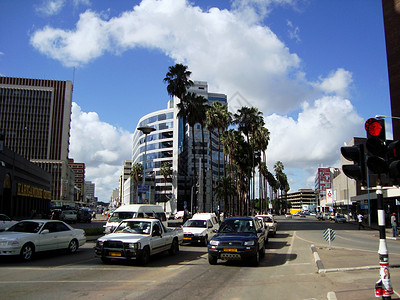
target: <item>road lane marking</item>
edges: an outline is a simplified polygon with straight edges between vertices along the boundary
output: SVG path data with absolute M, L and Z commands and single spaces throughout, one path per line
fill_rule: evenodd
M 286 256 L 286 260 L 285 265 L 289 263 L 291 260 L 290 261 L 290 256 L 292 253 L 293 246 L 294 244 L 294 240 L 296 236 L 296 231 L 294 231 L 290 241 L 290 245 L 287 251 Z

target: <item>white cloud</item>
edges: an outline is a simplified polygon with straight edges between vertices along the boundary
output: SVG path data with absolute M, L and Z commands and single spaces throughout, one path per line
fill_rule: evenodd
M 36 11 L 40 14 L 42 14 L 46 16 L 51 16 L 59 14 L 66 4 L 66 0 L 43 0 L 42 4 L 41 5 L 36 7 Z M 79 5 L 90 6 L 90 0 L 73 0 L 72 3 L 74 7 L 78 7 Z
M 330 73 L 327 78 L 319 77 L 320 81 L 313 84 L 315 88 L 329 94 L 336 94 L 345 97 L 349 95 L 349 87 L 353 81 L 351 72 L 347 71 L 342 68 L 340 68 L 333 72 Z
M 340 68 L 315 82 L 309 82 L 301 68 L 301 59 L 294 53 L 266 26 L 260 25 L 259 21 L 268 14 L 273 5 L 295 5 L 298 1 L 284 0 L 250 0 L 238 2 L 234 1 L 232 11 L 215 8 L 205 11 L 190 5 L 186 0 L 142 0 L 140 4 L 116 17 L 109 19 L 101 13 L 88 10 L 81 14 L 75 28 L 70 30 L 45 27 L 32 35 L 31 43 L 37 50 L 67 66 L 76 66 L 90 63 L 107 52 L 119 54 L 137 47 L 160 50 L 175 61 L 188 65 L 195 79 L 206 80 L 210 85 L 209 90 L 227 93 L 231 109 L 238 105 L 257 106 L 264 114 L 267 126 L 271 133 L 271 139 L 268 155 L 270 163 L 280 160 L 289 168 L 307 170 L 310 179 L 319 165 L 335 164 L 339 158 L 339 147 L 362 128 L 362 121 L 348 99 L 352 78 L 351 72 Z M 108 179 L 115 186 L 123 160 L 131 158 L 131 143 L 130 134 L 100 121 L 96 113 L 85 113 L 75 104 L 73 108 L 73 117 L 71 133 L 71 157 L 88 164 L 88 172 L 106 187 Z M 300 111 L 296 119 L 284 115 Z M 318 100 L 311 100 L 318 95 Z
M 304 171 L 308 174 L 308 179 L 315 177 L 317 167 L 339 167 L 338 162 L 340 158 L 340 148 L 344 142 L 348 142 L 355 133 L 362 134 L 363 123 L 363 119 L 358 115 L 350 101 L 338 96 L 325 96 L 311 103 L 305 102 L 302 106 L 302 110 L 298 115 L 296 120 L 290 117 L 273 114 L 265 118 L 266 126 L 270 132 L 270 142 L 267 152 L 269 165 L 272 167 L 275 162 L 279 160 L 284 164 L 286 170 L 290 170 L 300 169 Z
M 111 191 L 118 186 L 118 179 L 122 172 L 122 167 L 123 161 L 131 158 L 131 154 L 132 134 L 128 132 L 101 121 L 96 112 L 82 112 L 81 108 L 74 102 L 72 106 L 71 127 L 70 150 L 69 156 L 77 162 L 84 162 L 86 166 L 86 180 L 90 180 L 96 184 L 96 195 L 102 201 L 109 201 L 111 195 Z

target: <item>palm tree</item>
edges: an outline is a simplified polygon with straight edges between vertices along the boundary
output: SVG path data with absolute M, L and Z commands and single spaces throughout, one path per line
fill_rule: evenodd
M 135 195 L 134 203 L 137 203 L 138 195 L 138 185 L 143 175 L 143 165 L 139 163 L 136 163 L 132 165 L 132 169 L 130 175 L 134 183 L 134 187 Z
M 270 138 L 270 134 L 268 129 L 263 126 L 257 128 L 253 136 L 256 149 L 260 150 L 262 154 L 262 162 L 265 166 L 265 169 L 266 167 L 266 152 L 269 142 Z M 265 188 L 265 201 L 266 199 L 266 174 L 268 170 L 266 169 L 266 172 L 261 172 L 261 162 L 259 166 L 259 167 L 261 175 L 263 175 L 260 182 L 264 191 L 264 186 Z M 260 197 L 261 199 L 262 201 L 262 197 Z
M 205 108 L 207 101 L 203 96 L 200 96 L 193 93 L 189 93 L 184 96 L 183 100 L 187 105 L 186 110 L 187 122 L 191 128 L 192 134 L 192 145 L 193 163 L 194 181 L 197 182 L 196 154 L 195 128 L 195 124 L 204 123 L 205 117 Z M 196 193 L 194 193 L 194 207 L 197 207 L 197 200 Z
M 206 126 L 209 131 L 210 147 L 210 156 L 211 174 L 211 178 L 213 178 L 212 165 L 212 156 L 213 152 L 212 143 L 212 131 L 217 129 L 218 141 L 218 181 L 220 177 L 220 167 L 221 139 L 222 135 L 228 127 L 231 122 L 232 118 L 230 113 L 229 113 L 227 105 L 222 103 L 218 101 L 214 101 L 209 107 L 206 113 L 207 118 Z M 224 175 L 226 178 L 225 165 L 225 159 L 224 162 Z M 213 199 L 213 194 L 211 194 L 211 199 Z M 213 193 L 213 191 L 210 192 Z
M 172 176 L 172 171 L 171 166 L 169 162 L 163 162 L 161 165 L 160 170 L 160 174 L 163 176 L 164 180 L 164 192 L 165 200 L 166 200 L 166 187 L 167 179 Z M 164 212 L 166 209 L 166 201 L 164 201 Z
M 165 78 L 163 79 L 164 83 L 167 83 L 167 92 L 171 97 L 175 96 L 180 99 L 181 103 L 178 103 L 178 108 L 180 112 L 178 116 L 182 118 L 183 124 L 183 144 L 182 149 L 186 149 L 186 115 L 187 115 L 185 103 L 182 103 L 183 99 L 186 94 L 189 87 L 193 85 L 193 81 L 189 79 L 191 72 L 187 70 L 188 67 L 181 64 L 175 64 L 175 66 L 170 66 Z M 187 171 L 183 173 L 185 177 L 184 184 L 184 196 L 186 199 L 187 191 Z M 184 155 L 183 153 L 180 155 Z
M 228 206 L 230 209 L 229 213 L 231 213 L 231 207 L 227 205 L 228 201 L 230 197 L 235 195 L 235 187 L 233 182 L 230 176 L 226 177 L 221 177 L 218 182 L 216 189 L 216 196 L 219 201 L 219 208 L 221 209 L 221 203 L 220 201 L 223 200 L 224 206 L 224 216 L 226 216 L 228 212 Z
M 284 166 L 282 162 L 281 161 L 277 161 L 274 166 L 275 175 L 277 179 L 277 187 L 281 190 L 281 192 L 284 188 L 282 184 L 284 182 L 282 173 L 283 175 Z M 282 192 L 281 193 L 281 199 L 282 197 Z

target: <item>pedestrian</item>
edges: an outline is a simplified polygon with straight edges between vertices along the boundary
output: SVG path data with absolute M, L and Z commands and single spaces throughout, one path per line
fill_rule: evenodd
M 363 220 L 363 216 L 360 212 L 357 217 L 358 219 L 358 226 L 359 224 L 358 229 L 359 231 L 361 228 L 361 226 L 364 230 L 364 225 L 362 224 Z
M 396 213 L 393 213 L 391 217 L 391 224 L 393 233 L 393 237 L 396 237 L 397 235 L 397 224 Z

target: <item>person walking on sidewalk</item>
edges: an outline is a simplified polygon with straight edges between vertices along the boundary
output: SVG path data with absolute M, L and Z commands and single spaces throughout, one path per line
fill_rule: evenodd
M 397 222 L 396 213 L 393 213 L 391 217 L 391 224 L 393 232 L 393 237 L 396 237 L 397 235 Z
M 361 228 L 361 226 L 364 230 L 364 226 L 362 222 L 363 222 L 363 216 L 360 212 L 357 216 L 358 220 L 358 230 L 362 229 Z

